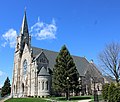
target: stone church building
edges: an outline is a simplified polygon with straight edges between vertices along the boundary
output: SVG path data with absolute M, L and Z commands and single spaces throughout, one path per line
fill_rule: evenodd
M 50 95 L 51 93 L 51 78 L 52 80 L 51 72 L 54 66 L 56 57 L 57 57 L 58 53 L 59 52 L 56 52 L 48 50 L 35 47 L 31 46 L 31 37 L 29 34 L 27 20 L 26 16 L 26 12 L 25 11 L 21 28 L 20 33 L 17 37 L 16 41 L 16 45 L 14 55 L 14 64 L 13 75 L 12 88 L 11 93 L 12 97 L 19 97 L 36 96 L 45 97 Z M 101 88 L 100 88 L 103 82 L 103 77 L 99 70 L 96 67 L 93 62 L 94 61 L 88 62 L 87 59 L 84 57 L 72 56 L 74 60 L 75 64 L 80 75 L 80 80 L 81 93 L 88 94 L 92 94 L 92 93 L 95 87 L 96 89 L 96 90 L 100 91 Z

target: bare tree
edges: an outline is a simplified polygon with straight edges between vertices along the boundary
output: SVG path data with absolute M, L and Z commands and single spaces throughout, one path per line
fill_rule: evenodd
M 117 83 L 119 82 L 120 74 L 120 44 L 118 43 L 113 42 L 107 45 L 106 46 L 104 50 L 102 50 L 104 51 L 100 53 L 99 58 L 102 63 L 103 66 L 102 67 L 104 68 L 103 71 L 112 77 L 114 77 Z

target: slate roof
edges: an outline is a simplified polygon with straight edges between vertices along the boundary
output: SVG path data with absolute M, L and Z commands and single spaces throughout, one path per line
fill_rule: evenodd
M 89 64 L 89 66 L 88 70 L 90 71 L 91 75 L 91 77 L 94 77 L 98 79 L 96 80 L 103 83 L 104 82 L 102 73 L 97 69 L 97 68 L 96 66 L 93 62 Z
M 43 51 L 49 61 L 49 68 L 52 70 L 53 69 L 55 64 L 55 60 L 58 54 L 58 52 L 56 52 L 48 50 L 35 47 L 32 47 L 33 52 L 33 56 L 34 58 L 42 51 Z M 81 76 L 85 76 L 86 71 L 89 69 L 90 65 L 90 64 L 86 59 L 85 57 L 72 56 L 78 71 L 80 75 Z M 98 74 L 100 73 L 95 73 Z

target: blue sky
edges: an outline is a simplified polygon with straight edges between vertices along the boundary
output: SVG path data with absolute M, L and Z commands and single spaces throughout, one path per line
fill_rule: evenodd
M 29 30 L 32 35 L 32 46 L 35 46 L 55 51 L 59 51 L 62 45 L 66 44 L 69 50 L 72 55 L 83 56 L 87 56 L 85 57 L 89 60 L 93 59 L 95 63 L 95 64 L 99 64 L 98 59 L 98 55 L 104 48 L 105 44 L 115 41 L 120 43 L 120 5 L 120 1 L 118 0 L 18 0 L 20 1 L 12 0 L 1 0 L 0 3 L 0 58 L 0 86 L 2 86 L 4 81 L 8 75 L 11 81 L 12 77 L 13 66 L 14 52 L 14 47 L 16 35 L 19 35 L 20 29 L 21 26 L 24 13 L 24 9 L 26 6 L 27 14 L 27 19 L 29 27 Z M 38 27 L 39 31 L 35 32 Z

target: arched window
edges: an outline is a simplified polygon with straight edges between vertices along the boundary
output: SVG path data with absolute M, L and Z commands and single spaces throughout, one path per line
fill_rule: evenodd
M 40 91 L 40 81 L 38 86 L 39 88 Z
M 17 43 L 17 51 L 19 48 L 19 43 Z
M 16 94 L 17 92 L 17 83 L 16 85 Z
M 27 69 L 27 60 L 25 59 L 23 63 L 23 75 L 26 75 Z
M 24 84 L 22 82 L 22 91 L 24 94 Z
M 15 84 L 14 86 L 14 94 L 15 92 Z
M 42 90 L 44 90 L 44 80 L 42 83 Z
M 48 81 L 46 81 L 46 90 L 48 90 Z

